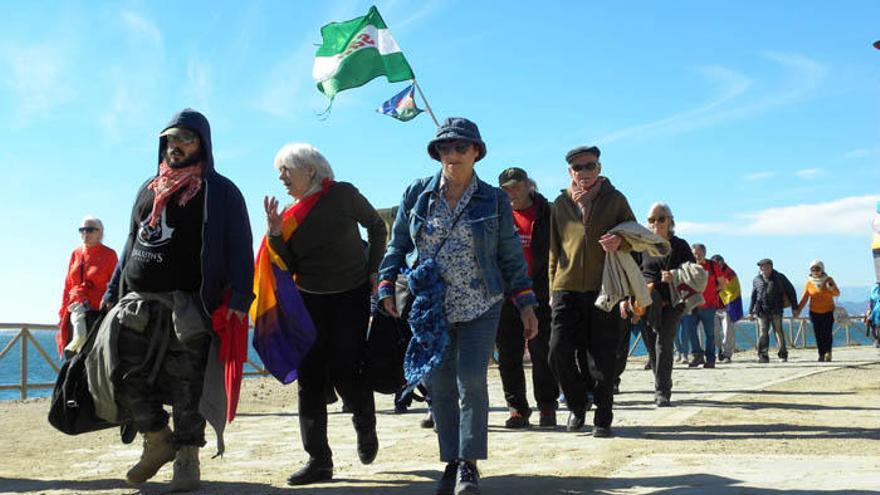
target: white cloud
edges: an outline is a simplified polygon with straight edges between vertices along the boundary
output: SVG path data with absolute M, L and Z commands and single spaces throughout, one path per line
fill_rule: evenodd
M 797 176 L 803 179 L 814 179 L 820 177 L 824 175 L 823 169 L 819 168 L 808 168 L 806 169 L 802 169 L 795 172 Z
M 855 159 L 868 157 L 873 154 L 872 150 L 863 148 L 852 150 L 844 154 L 844 159 Z
M 775 177 L 777 173 L 768 171 L 764 171 L 762 172 L 756 172 L 747 174 L 744 176 L 744 180 L 749 181 L 757 181 L 769 179 Z
M 739 230 L 743 234 L 778 235 L 856 235 L 865 236 L 870 230 L 870 226 L 877 202 L 880 201 L 880 195 L 847 197 L 827 202 L 770 208 L 741 216 L 747 223 Z
M 145 17 L 133 11 L 123 11 L 120 15 L 123 22 L 130 32 L 136 35 L 143 37 L 156 46 L 161 47 L 163 42 L 163 38 L 159 29 L 149 20 Z
M 750 95 L 750 90 L 754 87 L 762 87 L 768 84 L 755 85 L 753 80 L 745 74 L 720 66 L 701 67 L 700 71 L 705 78 L 716 81 L 721 87 L 720 95 L 708 103 L 694 109 L 677 112 L 670 116 L 646 123 L 631 126 L 605 134 L 594 141 L 601 144 L 628 138 L 655 138 L 659 136 L 673 135 L 713 126 L 720 123 L 756 115 L 809 97 L 827 76 L 828 67 L 801 54 L 790 54 L 775 52 L 765 52 L 760 55 L 786 70 L 779 87 L 764 94 Z M 750 101 L 745 98 L 751 96 Z
M 72 100 L 75 91 L 69 84 L 68 61 L 72 58 L 65 48 L 49 44 L 9 46 L 0 49 L 0 62 L 4 68 L 2 78 L 4 84 L 12 93 L 17 109 L 14 125 L 18 127 L 25 127 L 35 120 L 43 118 L 57 107 Z
M 212 90 L 212 84 L 209 67 L 206 63 L 197 58 L 193 57 L 188 61 L 187 68 L 187 81 L 186 90 L 190 95 L 190 100 L 194 102 L 193 105 L 202 108 L 208 108 L 208 104 Z

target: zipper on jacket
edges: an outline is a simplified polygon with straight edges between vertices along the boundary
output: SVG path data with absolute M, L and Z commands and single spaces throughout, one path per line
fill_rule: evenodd
M 206 177 L 204 180 L 204 190 L 203 219 L 201 231 L 200 262 L 200 270 L 201 286 L 199 292 L 201 306 L 208 321 L 211 321 L 211 315 L 206 306 L 204 293 L 205 289 L 205 264 L 204 260 L 205 244 L 205 231 L 208 220 L 208 181 Z

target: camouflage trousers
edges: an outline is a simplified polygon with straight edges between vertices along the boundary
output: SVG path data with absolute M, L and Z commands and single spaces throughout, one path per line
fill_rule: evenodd
M 210 339 L 207 335 L 184 344 L 179 341 L 171 323 L 171 311 L 160 311 L 162 322 L 152 322 L 141 332 L 122 326 L 118 339 L 119 364 L 115 376 L 117 400 L 125 417 L 132 422 L 140 433 L 159 431 L 169 423 L 169 415 L 164 408 L 166 404 L 171 406 L 173 421 L 172 444 L 178 448 L 182 446 L 204 446 L 206 421 L 198 410 L 201 397 Z

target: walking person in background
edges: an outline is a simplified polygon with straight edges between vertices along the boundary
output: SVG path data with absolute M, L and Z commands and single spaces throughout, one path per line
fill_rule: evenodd
M 706 258 L 706 248 L 704 244 L 697 243 L 692 245 L 692 251 L 697 263 L 707 272 L 707 284 L 703 294 L 705 302 L 690 313 L 682 316 L 682 322 L 689 340 L 692 358 L 687 366 L 694 368 L 702 365 L 705 368 L 714 368 L 716 359 L 715 350 L 715 335 L 714 326 L 715 314 L 720 304 L 718 293 L 721 275 L 720 267 L 713 261 Z M 703 328 L 705 351 L 701 345 L 698 332 L 700 326 Z
M 310 144 L 298 143 L 285 145 L 277 153 L 274 162 L 280 180 L 294 201 L 287 209 L 299 209 L 296 219 L 302 219 L 286 241 L 282 231 L 282 214 L 274 197 L 264 199 L 269 245 L 284 261 L 290 275 L 294 277 L 306 308 L 316 328 L 316 339 L 298 369 L 298 407 L 301 441 L 310 460 L 287 479 L 288 485 L 303 485 L 331 479 L 333 475 L 332 451 L 328 443 L 327 424 L 327 391 L 335 388 L 352 412 L 352 421 L 357 437 L 357 453 L 361 464 L 371 464 L 378 453 L 374 396 L 371 387 L 356 374 L 357 364 L 363 352 L 370 315 L 370 295 L 376 281 L 378 266 L 384 251 L 387 232 L 384 221 L 365 197 L 352 184 L 334 181 L 334 173 L 326 158 Z M 366 229 L 369 240 L 366 253 L 358 226 Z
M 537 192 L 535 184 L 522 168 L 511 167 L 502 172 L 499 177 L 499 187 L 508 195 L 513 212 L 514 226 L 520 240 L 538 304 L 535 310 L 539 329 L 536 337 L 527 341 L 523 338 L 522 321 L 513 299 L 507 299 L 502 306 L 496 343 L 498 350 L 499 370 L 505 397 L 510 413 L 504 427 L 516 429 L 528 427 L 531 412 L 526 395 L 525 373 L 523 367 L 523 356 L 527 343 L 531 362 L 533 391 L 539 412 L 539 425 L 543 427 L 556 427 L 557 398 L 559 390 L 548 360 L 551 319 L 549 300 L 548 273 L 549 239 L 551 208 L 545 197 Z
M 668 240 L 671 246 L 670 252 L 664 256 L 651 256 L 646 253 L 642 254 L 641 263 L 642 273 L 651 292 L 653 303 L 649 306 L 644 328 L 643 339 L 653 364 L 653 371 L 655 378 L 655 402 L 658 407 L 667 407 L 671 405 L 673 357 L 673 340 L 683 312 L 682 304 L 673 305 L 672 292 L 673 270 L 679 269 L 686 262 L 696 262 L 689 244 L 674 234 L 675 221 L 669 205 L 662 203 L 656 203 L 648 210 L 647 223 L 652 232 Z
M 769 333 L 771 326 L 776 335 L 778 344 L 778 356 L 783 362 L 787 362 L 788 354 L 785 336 L 783 331 L 782 320 L 784 307 L 791 306 L 794 310 L 797 303 L 797 296 L 794 288 L 786 276 L 774 269 L 772 260 L 765 258 L 757 263 L 760 271 L 753 281 L 749 311 L 749 320 L 758 319 L 759 337 L 757 344 L 758 359 L 759 363 L 769 363 Z
M 810 272 L 800 301 L 794 313 L 799 315 L 809 300 L 809 315 L 814 331 L 818 354 L 818 361 L 832 362 L 832 350 L 834 314 L 835 305 L 834 298 L 840 295 L 840 291 L 832 278 L 825 273 L 824 262 L 815 259 L 810 265 Z
M 102 243 L 104 228 L 100 219 L 88 215 L 82 221 L 78 230 L 83 244 L 72 251 L 65 279 L 61 307 L 59 311 L 60 323 L 56 339 L 59 355 L 76 353 L 85 342 L 88 330 L 97 319 L 102 297 L 111 278 L 117 262 L 116 252 Z
M 463 118 L 447 118 L 426 147 L 430 157 L 440 162 L 442 168 L 435 175 L 417 180 L 406 189 L 392 229 L 392 236 L 380 268 L 379 300 L 390 315 L 400 316 L 395 297 L 395 280 L 404 268 L 412 268 L 408 278 L 415 297 L 409 320 L 414 334 L 405 362 L 405 370 L 410 387 L 425 377 L 430 391 L 441 460 L 447 465 L 434 493 L 443 495 L 480 493 L 477 461 L 488 457 L 488 408 L 487 371 L 496 338 L 501 307 L 505 298 L 513 298 L 522 323 L 524 341 L 534 338 L 539 329 L 534 309 L 537 301 L 531 285 L 521 243 L 514 230 L 514 220 L 509 197 L 502 191 L 480 180 L 474 170 L 474 164 L 486 155 L 486 146 L 475 123 Z M 427 278 L 432 282 L 429 288 L 420 288 Z
M 594 379 L 594 398 L 596 410 L 593 420 L 593 437 L 610 437 L 613 417 L 613 390 L 618 368 L 618 350 L 626 328 L 618 310 L 607 312 L 595 306 L 601 288 L 606 252 L 614 252 L 622 248 L 629 252 L 629 245 L 619 236 L 607 232 L 621 223 L 635 219 L 626 197 L 601 173 L 600 150 L 594 146 L 581 146 L 566 153 L 570 183 L 555 200 L 551 220 L 549 268 L 552 314 L 550 353 L 551 367 L 565 395 L 570 413 L 567 424 L 568 431 L 578 431 L 583 427 L 588 406 L 589 382 Z M 577 357 L 582 352 L 586 363 Z
M 721 275 L 718 279 L 718 294 L 720 305 L 715 316 L 715 326 L 716 342 L 719 352 L 718 358 L 719 362 L 728 364 L 732 362 L 732 357 L 736 350 L 736 338 L 735 323 L 743 317 L 743 311 L 740 285 L 735 271 L 727 265 L 722 256 L 715 254 L 711 259 L 720 267 Z

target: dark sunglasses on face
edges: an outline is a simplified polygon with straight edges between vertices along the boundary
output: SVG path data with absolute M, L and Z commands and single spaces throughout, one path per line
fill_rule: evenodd
M 78 229 L 79 233 L 90 233 L 98 231 L 99 229 L 95 227 L 87 226 L 89 227 L 81 227 Z
M 570 167 L 573 171 L 578 172 L 585 170 L 588 171 L 593 171 L 599 166 L 599 162 L 595 161 L 591 161 L 582 164 L 578 163 L 579 164 L 571 164 Z
M 186 145 L 194 143 L 198 138 L 197 134 L 191 133 L 179 133 L 166 136 L 168 147 L 176 143 L 179 144 Z
M 665 216 L 660 216 L 658 217 L 649 217 L 647 220 L 649 224 L 658 223 L 663 223 L 667 221 L 667 217 Z
M 471 143 L 466 141 L 442 141 L 435 144 L 435 149 L 437 153 L 442 155 L 450 153 L 454 149 L 456 153 L 462 154 L 468 151 L 471 147 Z

